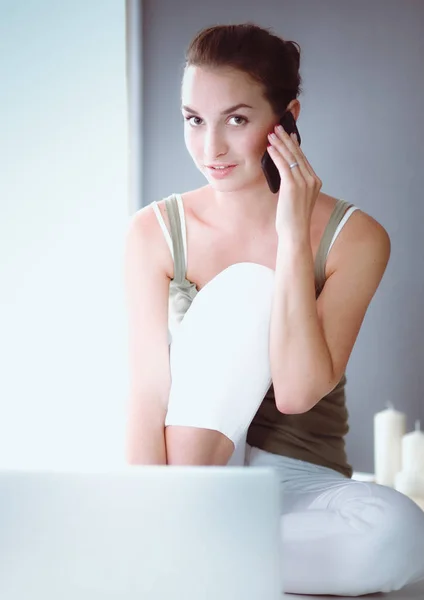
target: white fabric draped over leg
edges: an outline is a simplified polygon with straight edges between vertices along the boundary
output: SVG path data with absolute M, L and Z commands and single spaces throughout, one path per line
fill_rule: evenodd
M 182 425 L 216 430 L 226 435 L 237 446 L 241 442 L 271 383 L 269 356 L 269 328 L 275 271 L 254 263 L 237 263 L 224 270 L 212 280 L 198 293 L 176 332 L 170 350 L 170 361 L 172 382 L 165 425 Z
M 269 453 L 254 447 L 246 446 L 246 465 L 258 467 L 263 466 L 276 468 L 281 484 L 281 529 L 283 544 L 283 573 L 284 591 L 291 593 L 356 596 L 378 592 L 389 592 L 401 589 L 406 585 L 424 580 L 424 512 L 410 499 L 393 489 L 376 484 L 354 481 L 331 469 L 294 459 Z

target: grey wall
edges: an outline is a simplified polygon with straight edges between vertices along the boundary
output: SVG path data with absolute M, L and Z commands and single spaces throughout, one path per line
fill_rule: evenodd
M 424 419 L 423 397 L 424 393 L 424 277 L 422 268 L 424 207 L 423 198 L 424 83 L 423 78 L 424 48 L 424 2 L 409 0 L 342 1 L 338 0 L 268 0 L 233 3 L 223 0 L 199 4 L 197 0 L 144 0 L 144 138 L 143 205 L 174 192 L 182 192 L 207 183 L 192 163 L 184 145 L 179 92 L 185 48 L 198 29 L 214 24 L 252 21 L 275 30 L 281 36 L 298 41 L 303 51 L 302 71 L 305 92 L 300 98 L 302 109 L 299 124 L 304 152 L 324 183 L 323 191 L 353 202 L 381 222 L 387 229 L 392 241 L 392 256 L 383 281 L 370 307 L 348 366 L 348 406 L 351 417 L 351 429 L 347 439 L 349 457 L 356 470 L 373 470 L 373 415 L 390 401 L 407 413 L 409 430 L 416 418 Z

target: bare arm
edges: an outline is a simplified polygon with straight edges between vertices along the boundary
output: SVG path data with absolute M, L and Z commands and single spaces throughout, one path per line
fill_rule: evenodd
M 283 242 L 278 254 L 275 291 L 271 322 L 270 350 L 272 375 L 277 406 L 282 413 L 305 413 L 335 387 L 342 377 L 367 310 L 384 273 L 390 254 L 390 243 L 388 235 L 382 226 L 365 213 L 356 213 L 347 224 L 336 241 L 329 257 L 330 272 L 319 298 L 315 299 L 313 258 L 309 242 L 301 241 L 287 244 Z
M 164 244 L 158 242 L 158 227 L 151 207 L 146 207 L 134 215 L 128 228 L 125 251 L 125 283 L 128 317 L 130 390 L 127 431 L 126 457 L 129 464 L 166 464 L 166 455 L 164 425 L 170 387 L 169 349 L 168 342 L 168 304 L 170 280 L 166 271 L 165 252 L 170 252 Z

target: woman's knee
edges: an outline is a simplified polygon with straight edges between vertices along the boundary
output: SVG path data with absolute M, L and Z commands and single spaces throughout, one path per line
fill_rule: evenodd
M 416 581 L 424 579 L 424 512 L 420 509 L 416 503 L 406 496 L 392 489 L 389 489 L 389 500 L 391 508 L 390 517 L 391 523 L 388 527 L 390 539 L 390 543 L 396 548 L 396 554 L 393 563 L 394 580 L 395 586 L 390 589 L 396 590 L 405 585 Z
M 419 537 L 424 548 L 424 513 L 418 506 L 418 505 L 405 495 L 391 488 L 374 484 L 375 496 L 379 498 L 384 502 L 386 518 L 384 528 L 386 536 L 390 536 L 391 539 L 400 541 L 404 539 L 412 541 Z
M 371 485 L 372 495 L 363 499 L 370 516 L 375 515 L 372 519 L 368 521 L 368 531 L 362 538 L 362 547 L 356 554 L 351 564 L 351 571 L 353 579 L 364 582 L 367 586 L 367 590 L 361 593 L 383 592 L 387 593 L 398 590 L 408 584 L 424 578 L 424 514 L 414 502 L 390 487 Z
M 227 333 L 226 337 L 234 338 L 234 334 L 239 330 L 250 329 L 254 331 L 265 321 L 269 322 L 271 312 L 274 283 L 274 272 L 269 268 L 253 263 L 237 263 L 225 269 L 206 284 L 196 296 L 177 329 L 177 337 L 192 335 L 202 336 L 202 332 L 211 332 L 217 327 Z

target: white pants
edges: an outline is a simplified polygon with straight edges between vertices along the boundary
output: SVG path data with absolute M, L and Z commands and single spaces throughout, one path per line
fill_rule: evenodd
M 170 355 L 172 381 L 166 425 L 180 425 L 198 427 L 220 431 L 234 442 L 236 449 L 229 464 L 244 464 L 248 466 L 272 466 L 277 470 L 281 483 L 281 531 L 283 543 L 283 571 L 284 591 L 290 593 L 346 595 L 350 596 L 398 590 L 408 584 L 424 579 L 424 514 L 417 505 L 405 496 L 388 487 L 350 480 L 334 470 L 263 451 L 245 444 L 246 432 L 271 382 L 268 345 L 270 316 L 274 279 L 272 270 L 252 263 L 239 263 L 223 271 L 199 292 L 173 338 Z

